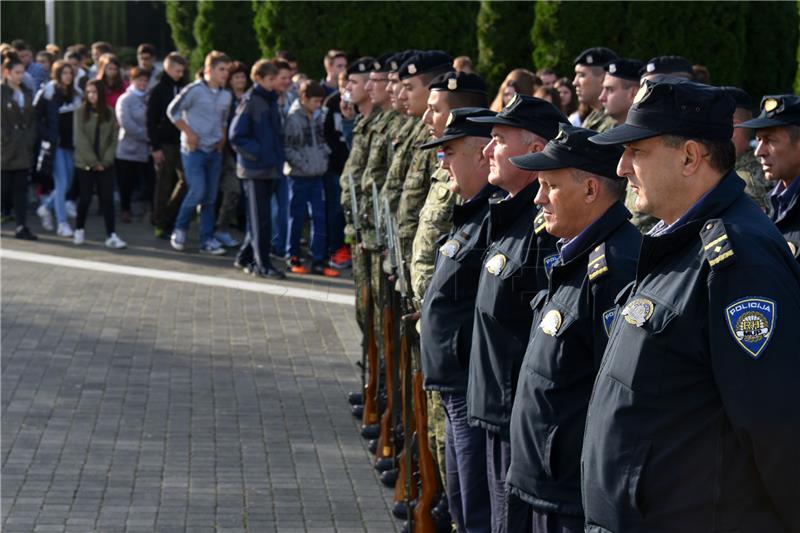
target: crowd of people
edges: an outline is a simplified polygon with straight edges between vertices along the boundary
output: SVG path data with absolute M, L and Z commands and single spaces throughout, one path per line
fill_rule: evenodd
M 796 495 L 800 417 L 796 383 L 800 281 L 800 97 L 788 94 L 765 95 L 757 107 L 740 87 L 713 87 L 708 70 L 679 56 L 660 56 L 643 63 L 598 46 L 580 53 L 568 78 L 549 70 L 512 69 L 493 98 L 468 58 L 434 50 L 411 50 L 348 61 L 346 53 L 333 49 L 324 57 L 325 77 L 318 82 L 300 73 L 295 55 L 285 51 L 248 67 L 218 51 L 209 52 L 194 82 L 186 84 L 186 59 L 171 52 L 156 75 L 152 47 L 140 45 L 137 65 L 125 68 L 105 43 L 69 48 L 63 58 L 42 66 L 24 43 L 16 41 L 3 52 L 3 209 L 13 203 L 17 238 L 35 238 L 25 223 L 29 179 L 34 178 L 43 228 L 82 243 L 87 212 L 96 189 L 111 249 L 126 246 L 115 230 L 115 193 L 119 196 L 122 223 L 130 221 L 133 192 L 152 205 L 153 232 L 177 250 L 186 250 L 191 221 L 198 218 L 199 252 L 217 255 L 238 246 L 234 266 L 256 276 L 281 279 L 286 273 L 331 276 L 352 265 L 364 351 L 365 387 L 349 397 L 385 484 L 395 487 L 395 515 L 409 519 L 414 531 L 505 532 L 800 531 Z M 245 231 L 241 245 L 229 231 L 236 225 Z

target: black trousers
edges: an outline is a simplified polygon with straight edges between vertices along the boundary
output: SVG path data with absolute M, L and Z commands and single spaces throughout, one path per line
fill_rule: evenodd
M 264 272 L 271 265 L 270 258 L 272 232 L 271 227 L 271 198 L 277 180 L 244 179 L 242 182 L 245 195 L 247 210 L 247 229 L 244 241 L 237 255 L 237 262 L 243 265 L 253 264 L 259 271 Z
M 117 181 L 119 189 L 121 207 L 122 211 L 131 211 L 131 203 L 132 191 L 145 182 L 147 162 L 140 162 L 116 159 L 115 165 L 116 169 Z
M 77 212 L 76 229 L 84 229 L 86 219 L 95 189 L 98 195 L 100 208 L 104 218 L 106 234 L 109 235 L 115 231 L 114 207 L 113 202 L 114 174 L 113 167 L 100 171 L 89 171 L 76 168 L 75 173 L 79 186 L 80 195 Z
M 18 170 L 2 170 L 2 178 L 0 182 L 2 185 L 2 199 L 4 203 L 9 201 L 13 202 L 16 224 L 18 228 L 26 225 L 27 195 L 27 183 L 29 170 L 25 169 Z M 4 210 L 7 205 L 3 205 Z

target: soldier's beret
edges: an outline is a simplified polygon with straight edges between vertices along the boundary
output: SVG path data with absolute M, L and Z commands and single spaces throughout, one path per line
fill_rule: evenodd
M 734 99 L 723 89 L 672 77 L 663 77 L 659 81 L 645 80 L 639 90 L 630 109 L 625 123 L 615 128 L 592 137 L 591 141 L 600 144 L 623 144 L 651 137 L 668 134 L 699 139 L 716 140 L 730 139 L 732 132 L 733 113 L 735 109 Z
M 394 53 L 388 53 L 383 55 L 376 59 L 373 72 L 387 73 L 391 70 L 391 66 L 390 62 L 396 54 Z
M 469 118 L 470 121 L 496 125 L 504 125 L 528 130 L 548 140 L 553 139 L 559 131 L 559 123 L 569 121 L 564 114 L 549 102 L 538 98 L 517 93 L 507 105 L 494 117 L 479 117 Z
M 564 168 L 575 168 L 612 179 L 625 179 L 617 175 L 616 168 L 624 150 L 618 145 L 601 145 L 590 142 L 589 138 L 597 133 L 592 130 L 576 127 L 568 123 L 562 123 L 558 134 L 555 139 L 550 140 L 543 151 L 510 158 L 511 163 L 524 170 L 552 170 Z
M 675 75 L 685 74 L 691 79 L 693 76 L 692 63 L 687 59 L 681 56 L 675 55 L 666 55 L 664 56 L 658 56 L 651 59 L 641 68 L 639 72 L 640 76 L 656 74 Z
M 620 58 L 611 61 L 604 66 L 605 72 L 612 76 L 623 79 L 638 82 L 640 78 L 640 74 L 639 73 L 644 64 L 642 61 L 636 59 L 626 58 Z
M 428 51 L 422 51 L 410 57 L 400 66 L 399 72 L 399 78 L 402 80 L 425 73 L 439 73 L 452 70 L 452 57 L 445 52 L 438 50 L 430 50 Z
M 479 75 L 470 73 L 449 71 L 435 77 L 428 85 L 429 90 L 440 90 L 452 92 L 487 94 L 487 87 L 484 81 Z
M 368 74 L 380 66 L 376 59 L 372 57 L 363 57 L 354 61 L 347 67 L 347 75 L 356 74 Z
M 470 136 L 491 138 L 491 133 L 492 125 L 484 123 L 474 122 L 467 119 L 479 117 L 495 117 L 495 112 L 485 108 L 470 107 L 453 109 L 448 118 L 447 124 L 442 136 L 437 139 L 428 142 L 420 146 L 421 149 L 427 149 L 437 147 L 456 139 Z
M 409 58 L 414 55 L 418 54 L 421 50 L 414 49 L 410 49 L 402 52 L 399 52 L 387 60 L 389 72 L 398 72 L 403 63 Z
M 752 99 L 748 93 L 742 89 L 734 86 L 724 86 L 720 88 L 728 93 L 734 100 L 736 104 L 736 108 L 743 108 L 749 110 L 753 109 Z
M 586 49 L 575 58 L 574 63 L 576 65 L 585 65 L 595 67 L 602 67 L 611 61 L 618 59 L 619 57 L 617 53 L 610 49 L 605 47 L 594 47 Z
M 760 106 L 761 111 L 758 117 L 749 120 L 737 125 L 738 128 L 751 128 L 755 129 L 793 125 L 800 125 L 800 96 L 788 94 L 782 95 L 768 95 L 763 97 Z

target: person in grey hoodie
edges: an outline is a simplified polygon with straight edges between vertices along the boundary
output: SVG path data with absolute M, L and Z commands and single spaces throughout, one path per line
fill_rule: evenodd
M 330 152 L 324 136 L 324 115 L 321 111 L 321 104 L 326 92 L 317 81 L 306 80 L 300 86 L 299 97 L 292 105 L 286 119 L 284 131 L 285 173 L 289 178 L 290 197 L 289 208 L 289 223 L 290 257 L 288 266 L 291 272 L 298 274 L 309 273 L 300 258 L 300 239 L 305 221 L 310 206 L 312 222 L 311 249 L 312 255 L 312 273 L 332 277 L 338 276 L 338 271 L 326 266 L 325 261 L 327 254 L 326 215 L 323 176 L 327 170 Z
M 214 213 L 222 162 L 222 151 L 226 141 L 226 126 L 231 104 L 231 93 L 224 90 L 231 61 L 223 52 L 211 51 L 206 55 L 204 67 L 203 78 L 185 87 L 167 107 L 167 116 L 181 132 L 181 157 L 188 189 L 178 214 L 170 241 L 173 248 L 180 251 L 185 247 L 187 230 L 199 204 L 200 207 L 200 252 L 216 255 L 223 255 L 226 251 L 213 236 L 215 217 Z
M 147 89 L 150 77 L 149 71 L 134 67 L 130 72 L 131 83 L 124 94 L 118 99 L 116 106 L 116 115 L 119 126 L 119 138 L 116 151 L 116 167 L 121 207 L 121 221 L 127 223 L 131 223 L 131 193 L 134 186 L 143 183 L 149 158 L 149 150 L 146 119 L 147 107 Z

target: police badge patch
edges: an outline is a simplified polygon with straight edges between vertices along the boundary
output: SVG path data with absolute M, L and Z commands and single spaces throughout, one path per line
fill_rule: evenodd
M 502 254 L 498 253 L 491 258 L 485 265 L 486 270 L 493 275 L 498 276 L 502 273 L 507 261 L 506 257 Z
M 460 248 L 461 244 L 457 240 L 451 239 L 446 242 L 441 246 L 439 250 L 443 255 L 451 258 L 454 257 Z
M 556 335 L 562 323 L 562 317 L 559 311 L 554 309 L 552 309 L 546 313 L 541 321 L 539 326 L 545 334 L 552 336 Z
M 729 328 L 736 341 L 749 355 L 755 359 L 762 353 L 769 341 L 774 330 L 776 315 L 776 302 L 762 297 L 750 297 L 736 301 L 727 307 L 725 313 Z
M 637 327 L 641 327 L 652 315 L 654 310 L 654 306 L 653 302 L 645 298 L 636 298 L 628 303 L 622 311 L 622 315 L 628 323 Z
M 553 268 L 559 259 L 559 254 L 556 254 L 545 257 L 543 261 L 547 277 L 550 278 L 551 272 Z
M 610 330 L 616 316 L 616 308 L 612 308 L 602 313 L 602 319 L 604 330 L 608 338 L 610 335 Z

